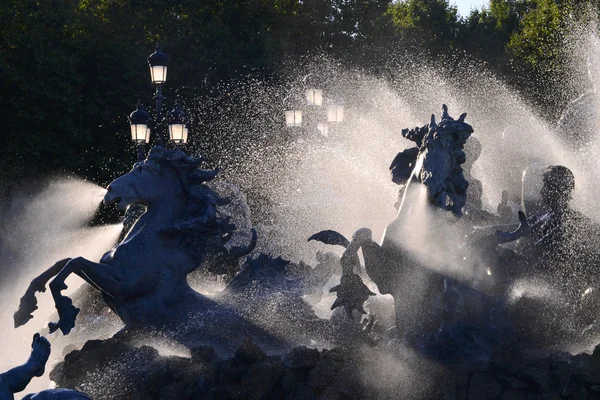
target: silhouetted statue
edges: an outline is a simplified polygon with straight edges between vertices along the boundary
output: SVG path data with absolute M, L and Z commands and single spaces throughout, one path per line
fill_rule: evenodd
M 449 116 L 447 106 L 443 104 L 443 113 L 440 122 L 436 123 L 434 114 L 432 115 L 430 124 L 412 129 L 405 129 L 401 131 L 402 136 L 416 143 L 417 147 L 405 150 L 397 155 L 390 166 L 393 181 L 398 184 L 410 183 L 413 178 L 427 187 L 427 197 L 430 203 L 437 207 L 451 211 L 457 216 L 461 216 L 467 197 L 468 182 L 465 178 L 461 165 L 467 160 L 463 147 L 473 131 L 472 127 L 464 121 L 466 113 L 462 114 L 457 121 Z
M 48 360 L 51 349 L 50 343 L 42 336 L 37 333 L 33 337 L 31 355 L 25 364 L 14 368 L 4 373 L 0 374 L 0 400 L 10 400 L 14 399 L 13 394 L 23 391 L 33 378 L 43 376 L 45 369 L 45 365 Z M 67 389 L 49 389 L 36 394 L 29 394 L 22 399 L 35 400 L 92 400 L 88 396 L 80 392 Z
M 37 307 L 36 292 L 43 292 L 48 281 L 58 311 L 59 322 L 50 324 L 50 332 L 60 329 L 66 336 L 74 326 L 79 309 L 72 304 L 72 300 L 61 293 L 66 287 L 65 280 L 73 272 L 101 293 L 105 303 L 121 320 L 125 326 L 117 335 L 126 339 L 155 333 L 189 347 L 207 343 L 224 353 L 235 350 L 245 336 L 274 350 L 286 349 L 289 345 L 306 344 L 315 337 L 313 325 L 321 332 L 328 330 L 301 296 L 315 296 L 332 274 L 331 263 L 323 262 L 320 268 L 313 269 L 309 266 L 263 255 L 247 259 L 239 273 L 238 258 L 251 253 L 258 237 L 249 220 L 247 206 L 239 196 L 236 205 L 217 193 L 208 183 L 216 176 L 217 171 L 198 169 L 201 159 L 189 157 L 179 149 L 168 150 L 156 145 L 150 152 L 147 159 L 135 164 L 133 170 L 109 184 L 104 203 L 117 202 L 118 208 L 124 210 L 132 204 L 145 204 L 146 210 L 135 222 L 123 240 L 103 256 L 98 263 L 79 257 L 60 261 L 32 281 L 21 301 L 18 311 L 14 314 L 15 326 L 20 326 L 32 318 L 31 314 Z M 204 296 L 188 286 L 187 275 L 201 267 L 213 272 L 235 275 L 227 287 L 215 297 Z M 226 184 L 223 190 L 235 194 L 239 189 Z M 232 220 L 244 225 L 243 236 Z M 286 336 L 281 329 L 295 332 Z M 208 254 L 210 261 L 203 265 Z
M 444 104 L 442 118 L 438 125 L 433 116 L 430 124 L 420 128 L 402 130 L 402 135 L 416 143 L 417 148 L 405 150 L 396 157 L 390 168 L 394 182 L 405 185 L 403 197 L 400 202 L 398 216 L 387 228 L 381 245 L 373 240 L 371 230 L 367 228 L 357 229 L 350 242 L 336 231 L 323 231 L 311 236 L 310 240 L 318 240 L 324 243 L 346 247 L 341 260 L 343 273 L 340 285 L 336 288 L 338 296 L 334 306 L 343 306 L 348 310 L 356 309 L 360 312 L 364 312 L 362 305 L 372 293 L 355 272 L 359 268 L 358 249 L 362 249 L 367 276 L 376 284 L 380 294 L 390 294 L 395 298 L 396 326 L 401 335 L 410 343 L 418 345 L 430 341 L 442 328 L 446 332 L 453 330 L 452 334 L 444 335 L 444 341 L 451 337 L 457 340 L 461 334 L 453 331 L 462 326 L 455 309 L 460 306 L 456 298 L 456 285 L 441 274 L 423 266 L 421 262 L 398 245 L 396 236 L 405 222 L 404 208 L 410 209 L 415 198 L 406 195 L 413 184 L 426 186 L 426 202 L 442 212 L 449 211 L 456 217 L 460 217 L 466 200 L 468 183 L 465 179 L 461 166 L 465 161 L 464 145 L 473 131 L 472 127 L 464 121 L 466 114 L 455 120 L 449 116 Z
M 517 229 L 510 231 L 497 230 L 494 235 L 480 239 L 480 246 L 496 246 L 500 244 L 520 240 L 516 248 L 517 253 L 529 260 L 531 265 L 542 271 L 564 277 L 565 288 L 576 286 L 571 279 L 576 275 L 581 278 L 585 277 L 590 283 L 596 281 L 596 272 L 594 268 L 598 258 L 598 247 L 600 236 L 600 226 L 584 215 L 572 208 L 570 204 L 572 193 L 575 188 L 575 179 L 573 174 L 568 168 L 558 165 L 554 165 L 547 168 L 543 176 L 537 213 L 526 217 L 523 211 L 519 213 L 520 224 Z M 582 290 L 579 286 L 575 290 Z
M 354 233 L 352 241 L 349 241 L 339 233 L 331 230 L 323 231 L 311 236 L 307 241 L 316 240 L 328 244 L 334 244 L 341 245 L 346 248 L 340 260 L 342 271 L 342 275 L 340 279 L 340 284 L 331 288 L 329 292 L 337 292 L 337 298 L 331 308 L 332 310 L 340 306 L 344 307 L 348 316 L 352 316 L 352 311 L 356 310 L 362 314 L 366 314 L 362 304 L 371 296 L 375 295 L 363 282 L 359 275 L 355 273 L 361 270 L 360 261 L 358 255 L 358 251 L 363 245 L 372 240 L 372 235 L 370 229 L 364 228 Z M 366 250 L 363 249 L 363 255 Z
M 60 293 L 66 288 L 65 279 L 73 272 L 100 292 L 106 304 L 116 313 L 126 326 L 158 330 L 169 327 L 182 334 L 176 327 L 190 323 L 190 315 L 201 316 L 204 311 L 215 306 L 213 301 L 190 288 L 186 279 L 187 275 L 199 267 L 207 253 L 216 253 L 228 259 L 250 253 L 256 238 L 255 232 L 249 247 L 235 246 L 229 248 L 225 246 L 237 229 L 228 216 L 219 209 L 228 203 L 206 184 L 216 176 L 217 170 L 199 170 L 201 159 L 189 157 L 179 149 L 168 150 L 156 145 L 150 152 L 146 160 L 136 163 L 131 171 L 112 182 L 108 187 L 104 203 L 116 202 L 119 209 L 124 210 L 132 204 L 146 204 L 146 211 L 134 224 L 123 240 L 96 262 L 79 257 L 61 260 L 34 280 L 21 300 L 20 306 L 14 317 L 16 326 L 20 326 L 32 318 L 31 312 L 38 308 L 35 293 L 45 291 L 45 284 L 53 277 L 49 285 L 58 311 L 59 322 L 50 324 L 50 332 L 60 329 L 66 335 L 73 328 L 78 309 L 73 306 L 72 301 Z
M 529 198 L 528 206 L 529 216 L 519 210 L 519 225 L 510 230 L 502 228 L 473 242 L 471 247 L 479 251 L 481 262 L 494 265 L 508 299 L 516 293 L 511 288 L 513 284 L 521 282 L 537 282 L 534 286 L 542 285 L 552 292 L 554 298 L 561 299 L 559 304 L 547 301 L 545 297 L 526 293 L 517 295 L 506 309 L 508 319 L 518 335 L 524 335 L 526 339 L 544 346 L 571 342 L 571 338 L 580 337 L 587 332 L 597 332 L 597 310 L 600 303 L 600 285 L 598 279 L 600 268 L 600 226 L 589 218 L 572 208 L 570 204 L 575 184 L 574 174 L 567 168 L 558 164 L 546 168 L 543 174 L 539 202 Z

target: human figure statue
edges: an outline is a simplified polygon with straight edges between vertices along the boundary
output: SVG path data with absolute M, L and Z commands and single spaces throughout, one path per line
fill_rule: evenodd
M 31 354 L 27 361 L 22 365 L 11 369 L 4 373 L 0 374 L 0 400 L 10 400 L 14 399 L 14 394 L 23 391 L 33 378 L 42 376 L 45 371 L 45 365 L 50 355 L 51 347 L 47 339 L 37 333 L 33 337 Z M 24 397 L 24 399 L 33 400 L 78 400 L 91 400 L 88 396 L 80 392 L 67 389 L 51 389 L 35 394 L 30 394 Z
M 33 377 L 39 377 L 43 375 L 45 371 L 45 366 L 50 354 L 50 343 L 43 337 L 36 333 L 33 338 L 32 345 L 32 352 L 27 362 L 4 373 L 0 374 L 0 400 L 13 399 L 13 394 L 23 391 L 30 382 Z
M 588 283 L 595 275 L 591 268 L 598 256 L 596 251 L 598 239 L 600 238 L 600 226 L 584 215 L 573 209 L 570 205 L 575 184 L 574 174 L 567 168 L 559 165 L 554 165 L 547 168 L 543 176 L 543 183 L 540 191 L 541 201 L 540 210 L 537 214 L 526 217 L 523 212 L 519 212 L 520 227 L 513 231 L 497 231 L 492 235 L 479 240 L 485 246 L 493 246 L 518 240 L 516 249 L 517 253 L 529 260 L 531 265 L 558 278 L 568 290 L 579 289 L 578 285 L 573 285 L 572 278 L 576 277 L 585 279 L 583 283 Z
M 554 296 L 561 299 L 560 306 L 553 305 L 546 301 L 526 296 L 519 300 L 518 306 L 511 309 L 511 321 L 517 332 L 524 332 L 522 328 L 529 329 L 532 320 L 536 321 L 539 332 L 528 340 L 533 340 L 543 345 L 555 345 L 563 338 L 597 331 L 597 310 L 600 303 L 600 286 L 598 281 L 600 226 L 574 209 L 570 205 L 575 184 L 574 174 L 565 166 L 553 165 L 544 171 L 540 193 L 541 201 L 529 210 L 536 210 L 527 216 L 523 211 L 518 212 L 520 223 L 517 229 L 510 231 L 498 230 L 493 234 L 474 242 L 483 259 L 496 266 L 495 275 L 500 278 L 495 282 L 503 282 L 498 289 L 510 290 L 511 284 L 519 278 L 541 280 L 550 287 Z M 565 321 L 559 325 L 547 321 Z M 499 246 L 513 241 L 513 246 Z M 536 320 L 539 315 L 546 315 L 545 319 Z

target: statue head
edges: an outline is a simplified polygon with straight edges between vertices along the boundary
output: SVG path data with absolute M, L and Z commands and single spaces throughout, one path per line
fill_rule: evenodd
M 131 171 L 115 180 L 109 185 L 104 199 L 104 203 L 118 202 L 117 207 L 122 210 L 126 209 L 130 204 L 141 203 L 151 206 L 165 199 L 174 202 L 178 199 L 186 200 L 192 208 L 199 206 L 198 201 L 215 200 L 206 198 L 217 196 L 204 183 L 213 179 L 218 174 L 216 170 L 202 170 L 197 168 L 203 159 L 186 156 L 184 152 L 178 149 L 165 149 L 160 146 L 153 147 L 145 160 L 135 163 Z
M 480 157 L 482 150 L 482 146 L 480 141 L 475 137 L 471 136 L 465 144 L 466 161 L 463 165 L 463 169 L 470 172 L 471 168 L 475 162 Z
M 572 196 L 572 192 L 575 187 L 575 181 L 573 173 L 566 167 L 558 165 L 554 165 L 547 168 L 547 170 L 544 174 L 540 194 L 545 205 L 546 205 L 553 210 L 562 210 L 566 208 Z
M 199 263 L 208 248 L 223 246 L 230 238 L 236 226 L 229 222 L 229 217 L 221 215 L 217 207 L 226 203 L 217 193 L 205 184 L 216 176 L 218 170 L 203 170 L 198 168 L 202 159 L 188 156 L 179 149 L 166 149 L 156 145 L 149 153 L 146 160 L 136 163 L 131 171 L 112 182 L 109 186 L 104 199 L 105 204 L 118 201 L 118 209 L 124 209 L 130 204 L 141 203 L 148 205 L 149 209 L 156 206 L 161 215 L 172 217 L 171 225 L 167 224 L 161 227 L 160 232 L 171 237 L 178 236 L 182 238 L 183 247 L 190 250 L 192 255 Z M 196 268 L 198 264 L 194 264 L 192 268 Z
M 415 171 L 420 181 L 426 186 L 429 202 L 437 207 L 451 211 L 455 216 L 461 216 L 466 200 L 466 194 L 468 183 L 463 174 L 462 165 L 466 160 L 464 146 L 473 131 L 472 127 L 464 121 L 466 113 L 462 114 L 457 121 L 449 116 L 447 106 L 443 104 L 443 113 L 440 122 L 436 123 L 434 114 L 428 127 L 428 132 L 424 135 L 417 162 L 417 167 L 421 170 Z

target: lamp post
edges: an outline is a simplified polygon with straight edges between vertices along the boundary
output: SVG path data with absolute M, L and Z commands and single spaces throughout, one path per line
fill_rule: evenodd
M 156 122 L 158 128 L 162 121 L 162 103 L 165 98 L 162 94 L 162 84 L 166 83 L 168 61 L 168 57 L 161 51 L 161 47 L 157 45 L 155 52 L 148 57 L 148 60 L 152 82 L 156 85 L 156 91 L 155 95 L 156 103 Z M 157 131 L 158 137 L 157 141 L 158 145 L 164 146 L 164 141 L 161 133 Z
M 169 135 L 172 142 L 177 145 L 182 144 L 187 142 L 188 134 L 188 122 L 185 114 L 179 107 L 175 107 L 168 115 Z
M 144 144 L 149 143 L 150 133 L 150 129 L 149 125 L 151 117 L 148 112 L 145 111 L 142 104 L 138 103 L 135 111 L 132 112 L 128 118 L 130 123 L 132 138 L 133 142 L 137 144 L 138 160 L 141 161 L 144 159 Z
M 344 108 L 342 105 L 334 104 L 330 106 L 329 106 L 327 110 L 327 122 L 330 124 L 338 124 L 344 121 Z
M 151 54 L 148 58 L 151 80 L 156 86 L 155 98 L 156 102 L 156 113 L 154 123 L 154 130 L 157 136 L 157 144 L 164 147 L 166 138 L 163 134 L 161 127 L 163 119 L 162 108 L 163 102 L 165 98 L 162 93 L 162 86 L 166 81 L 167 76 L 168 56 L 161 51 L 161 47 L 157 45 L 155 52 Z M 131 126 L 132 140 L 137 144 L 138 160 L 143 160 L 145 156 L 144 151 L 144 145 L 150 142 L 150 127 L 152 119 L 149 113 L 145 111 L 142 105 L 138 104 L 136 110 L 130 114 L 129 121 Z M 184 112 L 179 107 L 175 107 L 168 115 L 168 124 L 169 138 L 174 144 L 179 145 L 186 143 L 188 139 L 189 126 L 189 122 Z
M 293 93 L 284 98 L 285 110 L 285 122 L 287 127 L 293 129 L 302 127 L 307 128 L 312 131 L 318 131 L 322 135 L 327 137 L 332 125 L 339 124 L 344 121 L 344 107 L 338 103 L 333 103 L 330 98 L 327 102 L 322 87 L 322 81 L 317 74 L 311 73 L 303 78 L 305 102 L 299 101 L 299 93 Z M 327 103 L 328 105 L 325 110 L 323 108 Z M 300 106 L 301 102 L 305 105 Z

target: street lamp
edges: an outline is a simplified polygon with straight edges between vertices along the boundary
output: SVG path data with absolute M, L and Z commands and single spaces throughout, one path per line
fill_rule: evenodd
M 156 84 L 161 84 L 166 82 L 167 71 L 168 61 L 168 57 L 161 51 L 161 47 L 157 45 L 155 52 L 148 57 L 148 61 L 150 69 L 151 77 L 152 82 Z
M 183 144 L 187 142 L 188 131 L 186 114 L 178 107 L 175 107 L 168 115 L 168 119 L 169 133 L 171 141 L 177 144 Z
M 160 45 L 157 45 L 155 52 L 148 57 L 148 61 L 150 69 L 151 79 L 154 84 L 156 84 L 156 92 L 155 96 L 156 102 L 156 121 L 157 127 L 162 123 L 162 103 L 165 98 L 162 94 L 161 85 L 166 82 L 168 59 L 167 54 L 162 53 Z M 163 146 L 164 146 L 164 140 L 160 131 L 157 132 L 158 136 L 157 144 Z
M 285 97 L 283 101 L 285 109 L 284 113 L 286 126 L 292 128 L 298 128 L 302 126 L 302 119 L 303 115 L 301 107 L 302 102 L 301 98 L 296 92 Z
M 326 98 L 323 88 L 323 80 L 321 74 L 311 72 L 302 79 L 304 88 L 303 89 L 305 101 L 301 97 L 300 93 L 291 93 L 284 99 L 285 109 L 285 118 L 286 126 L 292 128 L 304 127 L 307 131 L 314 132 L 318 132 L 325 137 L 329 136 L 329 132 L 333 125 L 342 123 L 344 120 L 344 107 L 338 103 Z M 329 106 L 325 108 L 320 108 L 326 104 Z
M 149 123 L 151 118 L 148 112 L 145 111 L 142 104 L 138 103 L 136 107 L 136 110 L 131 113 L 128 118 L 130 123 L 132 139 L 137 145 L 138 153 L 138 160 L 144 160 L 144 144 L 149 142 L 150 130 Z
M 168 61 L 168 57 L 161 51 L 161 47 L 157 44 L 156 51 L 148 57 L 148 62 L 150 70 L 151 80 L 156 86 L 156 91 L 155 95 L 156 103 L 156 113 L 154 123 L 154 130 L 157 135 L 157 144 L 164 147 L 165 138 L 162 133 L 161 127 L 161 123 L 163 119 L 162 110 L 162 103 L 165 98 L 162 94 L 162 84 L 166 83 Z M 144 144 L 150 142 L 150 129 L 151 117 L 143 108 L 141 104 L 138 104 L 137 109 L 131 113 L 129 120 L 131 125 L 132 139 L 138 146 L 138 156 L 139 160 L 144 160 Z M 176 144 L 181 144 L 186 143 L 188 139 L 189 125 L 186 115 L 179 107 L 175 107 L 168 115 L 168 124 L 169 136 L 172 142 Z
M 303 82 L 305 90 L 306 105 L 311 106 L 321 106 L 323 102 L 323 97 L 322 82 L 320 78 L 320 74 L 311 72 L 303 78 Z
M 321 106 L 323 101 L 323 90 L 319 89 L 310 88 L 305 90 L 305 95 L 307 103 L 307 105 L 312 106 Z
M 338 124 L 344 121 L 344 107 L 340 105 L 332 105 L 328 107 L 327 114 L 327 121 L 331 124 Z
M 300 110 L 286 110 L 285 113 L 286 126 L 289 127 L 301 127 L 302 125 L 302 111 Z

